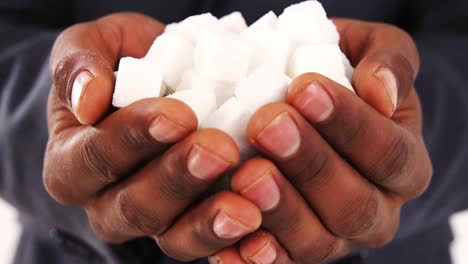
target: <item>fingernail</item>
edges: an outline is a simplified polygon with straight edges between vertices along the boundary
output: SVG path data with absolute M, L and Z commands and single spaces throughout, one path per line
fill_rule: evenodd
M 384 88 L 387 95 L 388 96 L 393 108 L 392 112 L 396 109 L 397 105 L 398 90 L 397 83 L 395 76 L 391 70 L 386 67 L 380 67 L 375 74 L 375 75 L 380 81 Z
M 160 115 L 155 118 L 151 123 L 149 127 L 149 132 L 152 137 L 159 142 L 164 143 L 172 143 L 176 141 L 181 139 L 183 136 L 188 134 L 188 130 L 182 126 L 172 121 L 165 117 Z
M 229 163 L 218 156 L 209 152 L 198 145 L 194 145 L 188 157 L 188 169 L 191 174 L 195 177 L 199 179 L 206 180 L 214 179 L 226 170 L 230 165 Z
M 86 87 L 89 83 L 94 77 L 90 72 L 85 70 L 86 71 L 81 71 L 76 77 L 74 81 L 72 89 L 71 96 L 72 109 L 74 113 L 76 113 L 81 97 Z
M 221 264 L 222 262 L 220 258 L 218 256 L 214 255 L 215 256 L 210 256 L 208 259 L 209 263 L 212 264 Z
M 298 94 L 296 98 L 293 102 L 293 105 L 297 108 L 312 122 L 318 123 L 323 121 L 327 119 L 331 114 L 333 110 L 333 102 L 329 95 L 325 90 L 321 84 L 317 82 L 312 82 L 305 90 Z
M 250 200 L 257 205 L 262 212 L 268 211 L 276 207 L 280 200 L 280 193 L 279 188 L 273 176 L 269 171 L 265 175 L 242 191 L 241 190 L 241 194 Z
M 295 123 L 291 118 L 288 113 L 283 113 L 274 119 L 268 126 L 264 128 L 262 132 L 258 135 L 257 140 L 263 147 L 275 155 L 281 158 L 287 158 L 295 154 L 299 148 L 300 144 L 300 134 L 298 129 Z
M 240 237 L 245 235 L 253 231 L 239 222 L 231 218 L 221 211 L 220 211 L 216 217 L 213 224 L 213 230 L 216 235 L 221 238 L 226 239 L 231 239 Z
M 277 254 L 276 250 L 272 244 L 270 240 L 268 243 L 253 256 L 249 258 L 251 261 L 257 264 L 269 264 L 273 263 L 276 259 L 277 258 Z

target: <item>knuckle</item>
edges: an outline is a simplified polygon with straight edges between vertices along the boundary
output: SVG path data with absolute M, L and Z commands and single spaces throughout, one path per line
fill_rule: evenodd
M 94 234 L 100 239 L 109 243 L 119 243 L 124 242 L 124 239 L 118 237 L 107 230 L 100 222 L 93 219 L 89 218 L 89 223 Z
M 175 259 L 177 259 L 177 253 L 176 255 L 174 251 L 173 253 L 172 247 L 169 246 L 169 242 L 167 240 L 164 236 L 155 236 L 154 240 L 155 240 L 158 245 L 158 246 L 160 249 L 165 255 Z
M 431 160 L 427 151 L 423 143 L 419 145 L 420 155 L 418 155 L 419 161 L 417 166 L 410 166 L 415 171 L 410 171 L 408 175 L 413 175 L 414 180 L 413 180 L 408 192 L 407 193 L 407 199 L 415 199 L 421 196 L 427 189 L 432 179 L 433 173 L 433 166 Z
M 74 199 L 68 195 L 68 193 L 63 191 L 65 188 L 59 184 L 59 180 L 58 182 L 53 176 L 48 176 L 48 174 L 44 174 L 43 180 L 43 184 L 47 192 L 54 200 L 63 205 L 67 206 L 71 205 L 75 205 L 77 203 L 75 199 Z
M 300 233 L 301 231 L 300 219 L 302 218 L 302 214 L 300 209 L 295 205 L 292 209 L 291 207 L 287 213 L 288 214 L 275 214 L 274 220 L 270 217 L 265 217 L 262 224 L 271 232 L 275 234 L 293 234 Z
M 135 125 L 136 126 L 131 126 L 127 127 L 123 133 L 119 133 L 119 139 L 126 148 L 127 149 L 132 152 L 138 152 L 143 150 L 148 149 L 153 145 L 152 141 L 146 133 L 142 131 L 141 126 Z
M 150 214 L 140 207 L 133 201 L 131 197 L 126 191 L 122 191 L 118 196 L 117 201 L 117 214 L 124 224 L 132 230 L 139 233 L 143 235 L 159 234 L 160 233 L 167 229 L 168 225 L 163 223 L 162 219 L 154 214 Z
M 361 236 L 374 228 L 378 215 L 378 207 L 379 205 L 377 197 L 377 189 L 372 189 L 372 190 L 363 195 L 361 195 L 357 198 L 352 201 L 340 215 L 339 221 L 335 227 L 334 232 L 339 236 L 345 238 L 353 238 Z
M 296 263 L 314 264 L 323 263 L 331 259 L 335 254 L 338 250 L 340 246 L 340 242 L 338 238 L 329 235 L 321 237 L 319 241 L 314 241 L 314 244 L 306 248 L 307 251 L 303 253 L 300 257 L 296 258 Z
M 69 192 L 67 187 L 64 183 L 63 179 L 61 180 L 58 175 L 63 175 L 56 170 L 62 170 L 56 167 L 63 163 L 56 159 L 57 155 L 54 150 L 51 150 L 53 144 L 50 140 L 47 147 L 44 163 L 44 166 L 42 178 L 44 187 L 47 192 L 54 200 L 63 205 L 74 205 L 78 203 L 78 201 L 72 197 L 71 192 Z
M 172 152 L 168 153 L 161 164 L 163 167 L 160 174 L 159 174 L 161 185 L 160 191 L 162 196 L 169 200 L 184 201 L 193 199 L 196 194 L 201 190 L 204 189 L 204 184 L 196 180 L 190 173 L 187 168 L 184 156 L 179 153 Z
M 203 223 L 199 221 L 192 221 L 191 226 L 192 227 L 190 227 L 196 241 L 203 245 L 204 245 L 205 248 L 210 250 L 210 251 L 214 252 L 226 246 L 226 242 L 223 243 L 223 241 L 217 237 L 206 223 Z
M 371 248 L 379 248 L 384 246 L 390 243 L 393 239 L 398 230 L 400 222 L 400 214 L 398 213 L 394 213 L 386 222 L 385 227 L 371 239 L 366 244 L 365 246 Z
M 391 138 L 384 144 L 378 157 L 374 163 L 375 164 L 370 167 L 370 171 L 369 175 L 377 182 L 381 184 L 386 186 L 393 181 L 403 173 L 408 166 L 409 158 L 413 155 L 410 155 L 410 147 L 405 137 L 402 133 L 395 133 L 395 135 Z
M 183 179 L 181 179 L 174 174 L 161 174 L 161 179 L 162 177 L 161 184 L 162 186 L 160 190 L 162 196 L 169 200 L 184 201 L 192 199 L 194 195 L 194 186 L 189 184 L 183 184 Z
M 376 236 L 376 237 L 372 243 L 368 244 L 367 247 L 372 248 L 378 248 L 383 247 L 389 244 L 393 239 L 397 231 L 398 225 L 395 226 L 397 227 L 386 230 L 380 234 Z
M 160 236 L 156 236 L 154 239 L 163 253 L 173 259 L 184 262 L 189 262 L 194 260 L 194 258 L 186 255 L 187 253 L 180 252 L 180 251 L 176 249 L 164 235 Z
M 304 163 L 304 168 L 297 173 L 291 176 L 292 181 L 297 184 L 309 188 L 318 188 L 322 185 L 322 181 L 326 179 L 326 175 L 329 175 L 332 168 L 330 165 L 330 157 L 325 153 L 319 151 L 312 155 L 311 154 L 311 159 Z
M 93 219 L 90 218 L 88 213 L 88 221 L 92 230 L 97 237 L 102 240 L 108 242 L 114 242 L 111 235 L 109 234 L 101 224 Z
M 418 172 L 421 174 L 420 179 L 421 179 L 416 186 L 416 187 L 413 191 L 412 196 L 411 194 L 410 199 L 415 199 L 421 196 L 427 189 L 432 179 L 433 173 L 433 167 L 432 162 L 431 162 L 429 157 L 428 156 L 425 160 L 425 165 L 421 167 L 421 172 Z
M 55 175 L 50 174 L 46 169 L 43 173 L 43 184 L 47 192 L 54 200 L 63 205 L 73 205 L 75 204 L 75 200 L 71 198 L 68 194 L 69 193 L 62 191 L 65 189 L 56 178 Z
M 80 153 L 83 164 L 90 172 L 92 174 L 99 180 L 106 184 L 114 182 L 119 178 L 114 171 L 115 167 L 119 165 L 113 163 L 114 162 L 110 156 L 110 151 L 106 145 L 101 141 L 96 139 L 95 135 L 93 133 L 89 133 L 84 136 L 83 142 L 80 146 Z
M 330 120 L 332 121 L 340 126 L 340 132 L 336 136 L 336 144 L 346 151 L 354 148 L 362 142 L 362 139 L 364 139 L 370 134 L 368 125 L 365 125 L 365 121 L 364 118 L 369 115 L 362 113 L 363 109 L 357 106 L 348 106 L 346 107 L 352 107 L 348 110 L 339 114 L 341 115 L 335 115 L 335 120 Z

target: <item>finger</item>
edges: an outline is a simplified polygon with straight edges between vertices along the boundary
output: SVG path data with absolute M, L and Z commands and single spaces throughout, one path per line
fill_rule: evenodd
M 261 223 L 261 214 L 255 205 L 239 195 L 227 192 L 216 194 L 216 195 L 198 206 L 183 216 L 166 232 L 155 237 L 161 249 L 170 257 L 183 261 L 189 261 L 210 255 L 226 247 L 233 245 L 242 237 L 257 230 Z
M 149 48 L 154 39 L 163 32 L 164 26 L 152 18 L 132 13 L 119 13 L 104 17 L 96 21 L 76 25 L 63 32 L 56 41 L 51 56 L 50 67 L 57 93 L 61 101 L 73 112 L 80 123 L 90 125 L 94 124 L 106 114 L 110 106 L 115 81 L 113 72 L 120 57 L 128 56 L 137 57 L 142 57 Z
M 345 240 L 338 238 L 333 234 L 324 226 L 319 218 L 309 206 L 302 196 L 288 181 L 281 173 L 272 162 L 261 158 L 257 158 L 248 161 L 233 175 L 232 182 L 232 189 L 251 201 L 262 210 L 263 218 L 263 227 L 275 236 L 294 261 L 298 263 L 321 263 L 341 255 L 348 248 Z
M 335 235 L 339 237 L 367 243 L 371 246 L 385 244 L 394 236 L 398 222 L 398 203 L 382 194 L 377 187 L 369 182 L 344 160 L 333 149 L 309 123 L 293 108 L 285 104 L 270 104 L 259 110 L 252 118 L 249 125 L 249 136 L 256 147 L 275 162 L 284 174 L 299 191 L 321 219 L 323 224 Z
M 416 100 L 410 100 L 415 103 L 402 105 L 402 110 L 396 113 L 394 120 L 384 118 L 368 105 L 338 84 L 322 76 L 314 74 L 308 74 L 299 77 L 291 85 L 287 100 L 306 118 L 315 126 L 322 135 L 335 149 L 339 153 L 353 164 L 355 168 L 370 180 L 389 191 L 408 199 L 417 197 L 426 189 L 430 180 L 431 170 L 430 160 L 424 146 L 421 134 L 421 118 L 416 110 L 419 106 Z M 404 128 L 408 123 L 415 127 Z
M 65 204 L 79 204 L 84 202 L 92 195 L 109 184 L 115 182 L 131 173 L 135 167 L 142 164 L 165 150 L 169 144 L 179 141 L 197 128 L 196 118 L 191 109 L 175 100 L 159 98 L 157 99 L 147 99 L 115 112 L 105 120 L 95 127 L 73 127 L 56 134 L 52 131 L 50 141 L 47 148 L 48 154 L 45 159 L 44 182 L 49 193 L 58 201 Z
M 213 184 L 215 180 L 238 163 L 239 155 L 236 145 L 228 135 L 218 130 L 207 129 L 195 132 L 185 139 L 172 147 L 161 156 L 150 162 L 143 168 L 137 171 L 123 182 L 108 189 L 101 194 L 94 197 L 86 204 L 88 215 L 95 231 L 106 241 L 120 242 L 139 236 L 158 235 L 166 231 L 180 214 Z
M 406 99 L 412 88 L 419 69 L 419 57 L 417 49 L 409 34 L 398 28 L 390 25 L 375 23 L 371 23 L 354 20 L 344 19 L 335 19 L 334 21 L 341 36 L 340 44 L 341 48 L 351 60 L 356 67 L 352 81 L 354 87 L 357 93 L 361 98 L 386 116 L 391 117 L 400 103 Z
M 209 257 L 209 263 L 212 264 L 219 264 L 223 263 L 236 264 L 246 264 L 246 263 L 242 258 L 240 255 L 239 251 L 236 246 L 232 246 L 223 249 L 215 254 Z
M 246 263 L 255 264 L 266 264 L 279 263 L 283 264 L 294 263 L 290 258 L 287 252 L 280 244 L 273 235 L 268 232 L 263 230 L 260 230 L 242 239 L 240 243 L 240 254 Z

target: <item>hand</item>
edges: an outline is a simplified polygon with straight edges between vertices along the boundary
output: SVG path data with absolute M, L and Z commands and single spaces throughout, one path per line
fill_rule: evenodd
M 319 263 L 336 259 L 347 254 L 352 248 L 379 247 L 390 242 L 399 226 L 400 208 L 404 203 L 421 195 L 428 186 L 432 173 L 432 166 L 421 134 L 422 124 L 420 103 L 413 85 L 419 66 L 418 54 L 413 42 L 407 34 L 392 26 L 341 19 L 335 21 L 342 37 L 341 47 L 357 67 L 352 81 L 359 97 L 338 84 L 318 74 L 306 74 L 293 81 L 287 95 L 287 104 L 276 103 L 268 105 L 259 110 L 251 120 L 248 129 L 249 141 L 266 156 L 247 161 L 232 178 L 232 189 L 251 200 L 263 211 L 263 230 L 259 231 L 241 241 L 239 248 L 231 247 L 218 252 L 211 260 L 219 260 L 223 263 Z
M 45 156 L 44 183 L 48 192 L 58 201 L 64 204 L 82 206 L 86 211 L 91 225 L 98 236 L 107 241 L 116 243 L 142 236 L 152 237 L 167 254 L 177 259 L 186 261 L 207 256 L 238 241 L 242 236 L 257 229 L 261 222 L 261 213 L 253 203 L 240 195 L 230 192 L 219 193 L 205 200 L 200 197 L 221 175 L 239 162 L 239 154 L 234 142 L 223 132 L 212 130 L 193 131 L 197 129 L 196 117 L 189 107 L 179 101 L 163 98 L 155 98 L 142 100 L 119 110 L 109 111 L 114 83 L 113 71 L 119 58 L 123 56 L 143 57 L 153 40 L 163 31 L 164 26 L 155 20 L 138 14 L 123 13 L 108 16 L 93 22 L 75 25 L 61 34 L 56 43 L 51 56 L 51 69 L 54 81 L 48 102 L 49 140 Z

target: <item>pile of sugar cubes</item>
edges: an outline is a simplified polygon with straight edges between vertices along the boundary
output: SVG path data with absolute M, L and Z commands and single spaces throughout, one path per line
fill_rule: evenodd
M 292 79 L 304 73 L 311 72 L 319 73 L 352 90 L 350 82 L 354 70 L 349 61 L 339 48 L 339 35 L 333 22 L 329 20 L 321 4 L 317 1 L 307 1 L 287 7 L 279 17 L 274 12 L 269 12 L 248 27 L 241 13 L 235 12 L 219 19 L 208 13 L 190 17 L 179 23 L 167 25 L 164 33 L 157 38 L 145 57 L 141 59 L 127 57 L 121 59 L 118 71 L 113 102 L 114 107 L 124 107 L 136 101 L 144 98 L 165 96 L 179 100 L 190 106 L 196 115 L 200 128 L 216 128 L 224 131 L 230 135 L 238 145 L 241 155 L 245 159 L 254 153 L 246 138 L 246 128 L 249 120 L 253 113 L 265 104 L 284 101 L 287 89 Z

